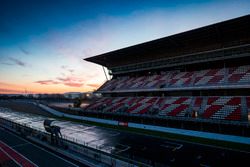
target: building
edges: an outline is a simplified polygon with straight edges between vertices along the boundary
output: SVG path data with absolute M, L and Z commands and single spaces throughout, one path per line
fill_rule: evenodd
M 101 93 L 103 97 L 85 108 L 85 115 L 97 116 L 109 119 L 115 119 L 124 122 L 138 122 L 148 124 L 155 124 L 163 126 L 182 128 L 207 131 L 250 136 L 248 115 L 250 108 L 250 15 L 241 17 L 222 22 L 170 36 L 110 52 L 85 59 L 87 61 L 92 62 L 107 67 L 112 79 L 103 84 L 96 92 Z

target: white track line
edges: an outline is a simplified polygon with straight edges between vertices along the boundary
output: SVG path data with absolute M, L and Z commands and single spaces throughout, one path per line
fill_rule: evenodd
M 125 147 L 127 147 L 125 149 L 121 149 L 121 150 L 115 152 L 116 154 L 127 151 L 127 150 L 131 148 L 130 146 L 121 144 L 117 144 Z
M 39 167 L 37 165 L 23 155 L 9 146 L 3 142 L 1 140 L 0 143 L 1 143 L 10 149 L 14 152 L 15 152 L 20 156 L 31 163 L 32 164 L 37 167 Z M 3 149 L 2 148 L 2 150 L 3 150 Z M 8 154 L 8 153 L 7 152 L 7 154 Z
M 108 136 L 114 137 L 120 135 L 120 133 L 118 132 L 110 132 L 112 133 L 108 133 Z
M 165 141 L 164 143 L 176 145 L 177 145 L 179 146 L 175 148 L 177 149 L 181 149 L 183 146 L 183 144 L 173 142 Z
M 172 148 L 172 151 L 175 151 L 180 149 L 184 146 L 181 144 L 173 142 L 166 141 L 163 143 L 167 143 L 165 144 L 167 145 L 163 144 L 159 146 L 167 148 Z
M 4 150 L 0 147 L 0 150 L 6 154 L 4 155 L 6 155 L 12 160 L 19 166 L 22 167 L 22 165 L 20 164 L 11 156 Z
M 49 154 L 50 154 L 68 163 L 72 165 L 72 166 L 79 167 L 75 164 L 74 164 L 71 162 L 67 160 L 62 158 L 63 157 L 60 157 L 57 155 L 51 152 L 50 152 L 39 146 L 35 145 L 27 140 L 24 139 L 20 137 L 13 133 L 11 133 L 7 131 L 6 132 L 15 136 L 23 141 L 24 141 L 42 150 L 48 153 Z
M 20 144 L 12 146 L 9 147 L 13 148 L 20 147 L 30 144 L 28 143 L 23 143 L 25 144 Z

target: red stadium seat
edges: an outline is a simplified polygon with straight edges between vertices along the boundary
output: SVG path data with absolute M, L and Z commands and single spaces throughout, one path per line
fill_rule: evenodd
M 200 116 L 198 115 L 199 118 L 209 119 L 226 120 L 230 120 L 239 121 L 243 118 L 241 117 L 242 109 L 242 104 L 241 98 L 245 97 L 239 97 L 223 96 L 221 97 L 217 96 L 207 97 L 208 98 L 202 97 L 113 97 L 115 98 L 109 97 L 110 98 L 105 97 L 100 99 L 95 102 L 84 108 L 84 110 L 89 111 L 94 111 L 111 112 L 115 113 L 121 111 L 130 114 L 149 114 L 153 108 L 158 108 L 158 112 L 157 112 L 159 116 L 186 117 L 186 116 L 195 118 L 198 117 L 194 115 L 195 112 L 202 113 Z M 250 109 L 250 97 L 246 97 L 247 105 Z

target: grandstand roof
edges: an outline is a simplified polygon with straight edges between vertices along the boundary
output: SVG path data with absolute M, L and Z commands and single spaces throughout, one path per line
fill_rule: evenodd
M 175 57 L 183 55 L 206 51 L 223 48 L 245 44 L 250 44 L 250 15 L 246 15 L 241 17 L 221 22 L 203 27 L 192 30 L 169 36 L 151 41 L 120 49 L 92 57 L 84 59 L 84 60 L 98 64 L 109 68 L 144 62 L 165 58 Z

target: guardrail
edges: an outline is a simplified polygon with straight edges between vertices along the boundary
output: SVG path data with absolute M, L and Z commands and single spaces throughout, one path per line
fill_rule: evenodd
M 218 49 L 196 53 L 182 55 L 180 56 L 167 58 L 163 58 L 156 60 L 145 62 L 132 64 L 116 67 L 109 69 L 114 75 L 118 74 L 122 74 L 124 73 L 140 71 L 147 70 L 157 69 L 171 67 L 186 64 L 198 63 L 225 59 L 236 58 L 242 57 L 249 56 L 250 50 L 250 44 L 243 44 L 245 45 L 236 46 L 225 48 Z

